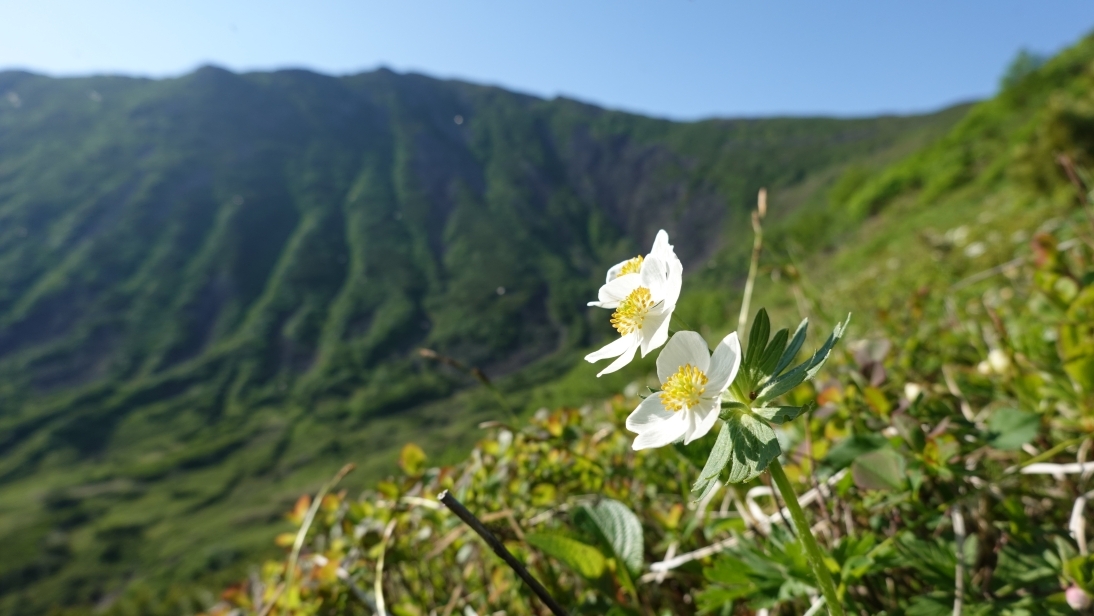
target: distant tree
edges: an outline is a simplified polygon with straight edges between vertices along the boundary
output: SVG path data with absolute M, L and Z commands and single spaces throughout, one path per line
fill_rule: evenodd
M 1047 56 L 1035 53 L 1022 48 L 1008 66 L 1000 80 L 1000 85 L 1002 90 L 1008 89 L 1045 64 L 1049 57 Z

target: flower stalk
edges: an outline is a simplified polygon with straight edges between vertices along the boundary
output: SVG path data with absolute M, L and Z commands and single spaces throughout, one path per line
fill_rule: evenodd
M 826 564 L 824 554 L 812 532 L 796 494 L 777 457 L 769 465 L 769 471 L 783 498 L 790 513 L 799 536 L 806 549 L 807 556 L 831 616 L 844 616 L 844 612 L 833 580 Z

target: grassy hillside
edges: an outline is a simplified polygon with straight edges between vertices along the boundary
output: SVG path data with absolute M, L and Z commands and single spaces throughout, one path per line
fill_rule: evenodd
M 577 358 L 610 331 L 583 309 L 608 264 L 644 250 L 657 228 L 668 228 L 688 269 L 739 277 L 748 239 L 747 212 L 760 185 L 773 189 L 781 212 L 826 212 L 825 189 L 850 167 L 865 173 L 929 143 L 963 115 L 965 107 L 918 118 L 719 120 L 683 124 L 606 111 L 568 100 L 546 101 L 490 88 L 381 71 L 339 79 L 298 71 L 238 75 L 209 66 L 175 80 L 110 77 L 55 79 L 19 72 L 0 73 L 0 514 L 0 612 L 39 613 L 45 605 L 106 604 L 133 579 L 186 581 L 234 577 L 267 539 L 287 504 L 350 458 L 362 466 L 349 485 L 360 485 L 390 470 L 398 445 L 412 437 L 434 455 L 457 456 L 473 439 L 471 425 L 507 413 L 466 375 L 415 353 L 422 346 L 482 369 L 507 392 L 514 411 L 571 403 L 609 392 L 627 377 L 591 382 Z M 688 307 L 725 321 L 724 299 L 696 295 Z
M 1090 477 L 1055 465 L 1090 461 L 1094 414 L 1094 38 L 1088 38 L 1028 76 L 1013 77 L 998 97 L 975 106 L 944 137 L 880 171 L 850 168 L 826 191 L 827 198 L 769 225 L 756 302 L 771 309 L 776 326 L 792 326 L 803 315 L 822 328 L 853 310 L 852 330 L 835 368 L 787 396 L 794 405 L 816 398 L 820 409 L 778 430 L 787 471 L 799 494 L 827 481 L 831 491 L 807 507 L 814 529 L 828 548 L 842 600 L 850 613 L 918 616 L 1088 614 L 1094 591 L 1094 559 L 1088 531 Z M 284 552 L 266 563 L 259 574 L 230 588 L 209 614 L 369 614 L 381 590 L 392 614 L 538 613 L 529 592 L 489 550 L 433 498 L 440 489 L 452 490 L 502 538 L 565 605 L 576 614 L 804 614 L 819 593 L 800 544 L 773 500 L 752 491 L 764 489 L 764 478 L 713 493 L 713 500 L 697 508 L 690 490 L 716 437 L 711 433 L 700 445 L 633 452 L 622 421 L 638 402 L 636 387 L 605 402 L 539 413 L 522 427 L 492 426 L 471 456 L 452 466 L 427 469 L 414 447 L 407 448 L 401 471 L 359 496 L 336 493 L 324 498 L 286 600 L 278 601 L 287 568 Z M 726 251 L 684 281 L 690 294 L 682 308 L 687 323 L 709 325 L 708 341 L 735 326 L 736 253 Z M 641 570 L 627 572 L 624 551 L 589 524 L 588 508 L 601 498 L 616 499 L 641 522 Z M 653 385 L 649 362 L 629 367 L 614 384 Z M 593 382 L 590 372 L 573 371 L 562 383 Z M 684 558 L 659 576 L 656 563 Z M 300 525 L 303 502 L 289 519 Z

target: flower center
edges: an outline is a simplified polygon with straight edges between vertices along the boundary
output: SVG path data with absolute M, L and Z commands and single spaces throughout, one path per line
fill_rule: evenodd
M 615 329 L 619 331 L 620 335 L 626 335 L 640 329 L 650 310 L 654 305 L 649 288 L 639 287 L 630 293 L 618 306 L 611 318 L 611 323 Z
M 625 262 L 620 271 L 619 276 L 634 273 L 640 273 L 644 258 L 643 256 L 639 255 Z
M 709 378 L 700 370 L 690 364 L 686 364 L 664 382 L 661 397 L 662 404 L 667 409 L 675 412 L 697 405 L 701 396 L 705 391 Z

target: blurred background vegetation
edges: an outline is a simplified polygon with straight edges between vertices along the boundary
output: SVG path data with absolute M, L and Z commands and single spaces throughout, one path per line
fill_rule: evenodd
M 380 71 L 337 79 L 301 71 L 235 74 L 209 66 L 174 81 L 115 78 L 55 79 L 14 71 L 0 77 L 0 493 L 0 613 L 186 613 L 206 609 L 266 556 L 271 563 L 228 592 L 220 609 L 263 609 L 285 572 L 275 537 L 294 528 L 283 514 L 350 460 L 359 466 L 322 507 L 288 609 L 370 613 L 377 556 L 390 549 L 386 595 L 405 614 L 480 612 L 532 613 L 527 595 L 473 538 L 458 535 L 452 516 L 419 503 L 441 487 L 458 487 L 477 511 L 513 521 L 513 543 L 572 604 L 593 613 L 647 606 L 660 614 L 771 608 L 799 614 L 809 605 L 809 576 L 786 526 L 757 523 L 731 506 L 752 487 L 720 493 L 710 516 L 689 508 L 690 453 L 671 449 L 635 456 L 618 422 L 646 377 L 650 361 L 598 381 L 579 357 L 611 333 L 605 318 L 584 308 L 609 264 L 644 251 L 658 228 L 668 229 L 688 275 L 679 314 L 710 337 L 733 329 L 751 242 L 748 216 L 760 186 L 772 193 L 758 302 L 788 327 L 805 315 L 824 326 L 853 310 L 852 346 L 817 391 L 824 405 L 803 429 L 783 435 L 801 491 L 872 454 L 886 475 L 844 474 L 824 512 L 849 601 L 870 613 L 951 614 L 954 596 L 966 592 L 991 613 L 1038 613 L 1034 601 L 1060 608 L 1065 585 L 1090 583 L 1063 528 L 1081 485 L 1007 471 L 1033 457 L 1072 461 L 1091 424 L 1090 255 L 1087 169 L 1094 169 L 1094 40 L 1087 39 L 1052 60 L 1020 54 L 994 100 L 922 116 L 842 120 L 818 118 L 668 122 L 462 83 Z M 568 516 L 594 493 L 616 498 L 642 520 L 642 567 L 630 574 L 611 550 Z M 964 511 L 977 537 L 961 593 L 955 585 L 952 511 Z M 724 541 L 738 533 L 734 549 L 651 579 L 650 563 Z M 600 550 L 605 569 L 573 571 L 558 536 Z M 419 354 L 420 347 L 482 370 L 503 397 L 451 365 Z M 482 420 L 503 421 L 473 451 Z M 382 532 L 393 519 L 400 531 L 389 549 Z M 993 349 L 1006 355 L 1006 367 L 985 365 Z M 543 533 L 538 553 L 520 534 Z

